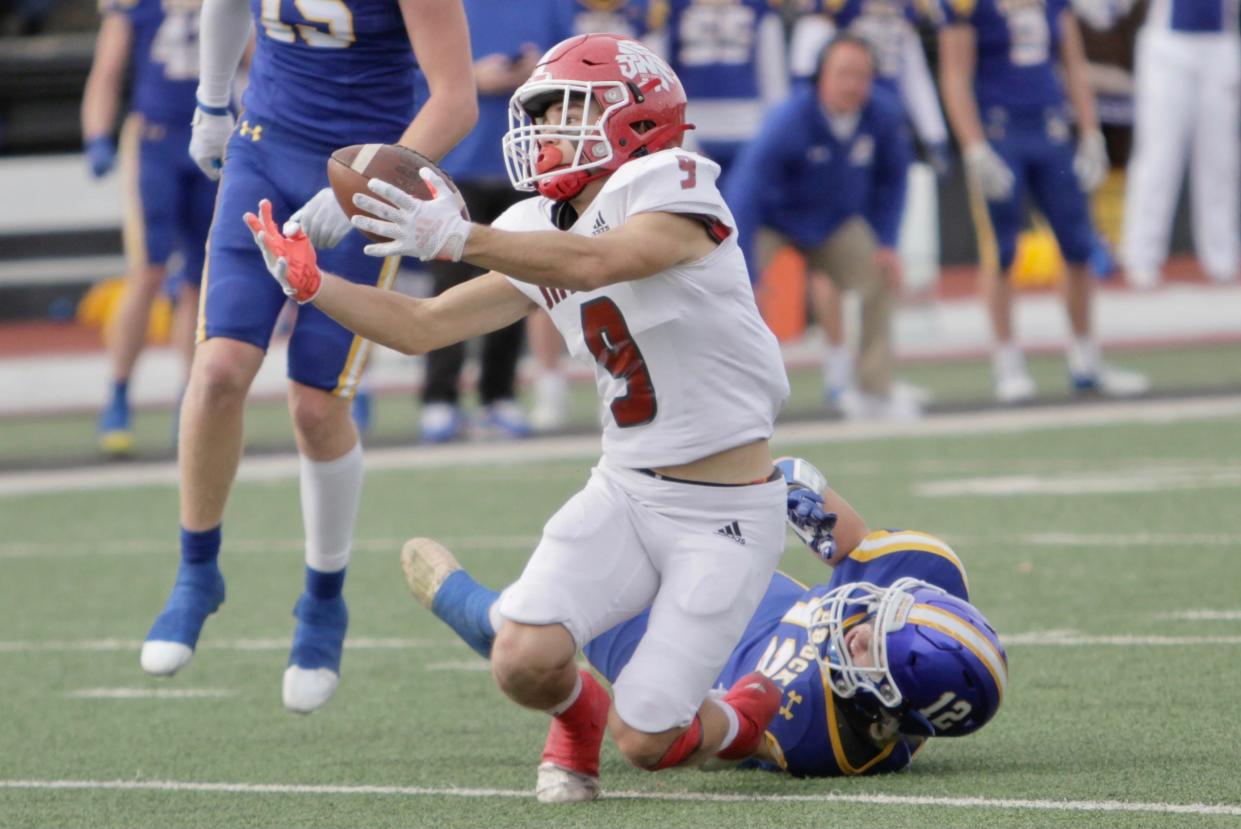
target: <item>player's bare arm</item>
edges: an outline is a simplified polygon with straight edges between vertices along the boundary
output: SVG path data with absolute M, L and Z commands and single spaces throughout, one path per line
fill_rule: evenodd
M 591 237 L 556 231 L 530 232 L 511 232 L 480 226 L 472 227 L 461 258 L 475 265 L 508 274 L 514 278 L 535 284 L 578 291 L 591 291 L 621 282 L 642 279 L 676 266 L 697 260 L 709 254 L 717 245 L 705 232 L 701 221 L 669 213 L 648 213 L 632 218 L 619 228 Z
M 984 141 L 981 123 L 973 88 L 976 58 L 976 33 L 972 25 L 964 24 L 945 25 L 939 32 L 940 83 L 946 114 L 961 147 L 968 147 Z
M 430 95 L 398 142 L 438 162 L 472 129 L 478 118 L 478 108 L 466 15 L 460 0 L 400 0 L 400 8 L 418 64 L 427 79 Z
M 84 145 L 97 137 L 110 136 L 119 110 L 121 93 L 132 45 L 132 27 L 123 14 L 107 14 L 103 18 L 97 38 L 95 53 L 82 98 L 81 111 L 82 133 Z

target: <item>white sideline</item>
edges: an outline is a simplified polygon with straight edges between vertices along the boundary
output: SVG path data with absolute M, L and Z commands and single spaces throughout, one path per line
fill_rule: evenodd
M 771 795 L 686 792 L 615 791 L 603 794 L 606 800 L 640 800 L 725 803 L 849 803 L 894 806 L 936 806 L 954 808 L 1019 809 L 1038 811 L 1125 812 L 1194 815 L 1241 816 L 1241 804 L 1174 803 L 1112 800 L 1067 800 L 915 796 L 880 794 L 775 794 Z M 532 790 L 414 787 L 367 785 L 309 785 L 188 782 L 161 780 L 139 781 L 46 780 L 17 779 L 0 781 L 0 789 L 161 791 L 239 794 L 354 795 L 442 796 L 446 797 L 530 799 L 535 794 Z
M 1241 416 L 1241 395 L 1109 402 L 1092 405 L 1075 404 L 1012 410 L 994 409 L 958 414 L 933 415 L 915 424 L 887 423 L 805 422 L 778 423 L 773 441 L 777 453 L 790 444 L 813 442 L 846 443 L 877 439 L 903 439 L 941 436 L 1020 433 L 1044 429 L 1106 427 L 1124 423 L 1165 423 Z M 426 469 L 467 466 L 492 466 L 533 461 L 580 460 L 596 458 L 600 450 L 599 436 L 539 438 L 519 442 L 385 448 L 365 452 L 366 471 Z M 13 472 L 0 474 L 0 497 L 106 489 L 130 486 L 177 486 L 177 466 L 172 461 L 115 466 L 96 466 L 56 471 Z M 296 454 L 244 458 L 237 479 L 241 481 L 269 481 L 296 478 L 300 471 Z
M 119 700 L 142 699 L 200 699 L 236 697 L 239 692 L 227 689 L 195 688 L 182 689 L 133 688 L 92 688 L 66 692 L 65 697 L 76 699 L 98 699 Z

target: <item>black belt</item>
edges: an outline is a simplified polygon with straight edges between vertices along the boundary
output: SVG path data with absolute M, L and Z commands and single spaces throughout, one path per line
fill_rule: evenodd
M 733 487 L 748 486 L 771 482 L 783 478 L 780 469 L 773 467 L 771 474 L 764 479 L 741 483 L 726 483 L 689 480 L 666 475 L 649 468 L 636 468 L 635 471 L 658 480 L 692 485 L 718 487 Z

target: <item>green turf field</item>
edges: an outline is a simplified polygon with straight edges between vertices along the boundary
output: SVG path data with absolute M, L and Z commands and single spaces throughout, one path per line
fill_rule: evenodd
M 545 807 L 531 797 L 546 718 L 503 701 L 481 661 L 408 596 L 396 560 L 401 540 L 412 534 L 432 535 L 448 543 L 480 579 L 497 587 L 516 576 L 546 517 L 582 483 L 592 460 L 588 440 L 570 458 L 542 463 L 498 448 L 492 461 L 393 469 L 369 474 L 348 589 L 353 620 L 340 689 L 330 705 L 306 718 L 284 712 L 279 686 L 301 577 L 300 518 L 294 479 L 276 468 L 269 479 L 238 484 L 224 526 L 228 601 L 209 623 L 194 663 L 172 681 L 151 680 L 138 669 L 138 645 L 174 576 L 177 491 L 166 485 L 136 486 L 117 478 L 102 489 L 0 497 L 0 827 L 271 827 L 300 826 L 553 827 L 934 827 L 1241 826 L 1241 597 L 1241 406 L 1234 397 L 1206 401 L 1223 415 L 1206 418 L 1197 402 L 1149 404 L 1160 415 L 1134 419 L 1127 409 L 1033 411 L 1055 427 L 1027 427 L 1020 418 L 940 419 L 937 435 L 841 440 L 828 430 L 794 427 L 776 448 L 812 458 L 874 525 L 921 528 L 944 536 L 966 561 L 975 600 L 1008 641 L 1010 691 L 996 720 L 973 738 L 932 741 L 907 774 L 860 780 L 800 781 L 758 771 L 639 773 L 604 745 L 604 800 L 583 806 Z M 784 568 L 803 580 L 828 576 L 806 551 L 790 544 Z M 1074 426 L 1080 415 L 1111 423 Z

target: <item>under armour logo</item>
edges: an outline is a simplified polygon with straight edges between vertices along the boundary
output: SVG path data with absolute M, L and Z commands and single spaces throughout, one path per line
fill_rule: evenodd
M 254 142 L 260 141 L 263 129 L 263 126 L 258 124 L 252 126 L 248 120 L 243 120 L 240 127 L 239 132 L 242 137 L 249 137 Z
M 718 529 L 715 533 L 738 543 L 744 546 L 747 540 L 742 536 L 739 526 L 739 522 L 735 520 Z

